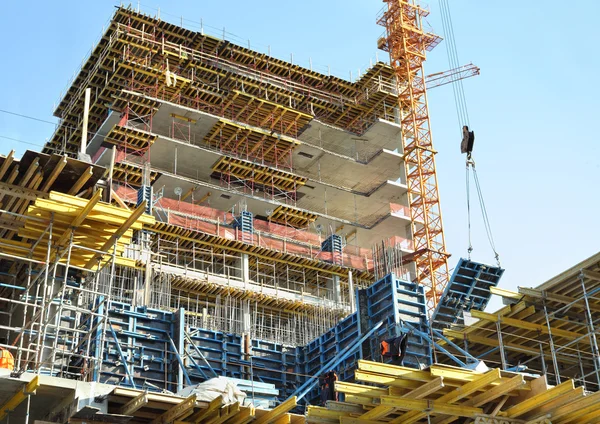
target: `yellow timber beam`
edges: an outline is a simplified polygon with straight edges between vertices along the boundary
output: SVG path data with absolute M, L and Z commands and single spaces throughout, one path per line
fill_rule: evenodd
M 402 396 L 402 398 L 411 399 L 421 399 L 431 394 L 444 387 L 443 377 L 439 377 L 414 389 Z M 376 407 L 358 417 L 361 420 L 378 420 L 385 417 L 394 411 L 394 408 L 390 406 L 380 405 Z
M 573 380 L 569 380 L 567 381 L 515 405 L 505 411 L 506 416 L 510 418 L 516 418 L 534 409 L 542 406 L 547 403 L 552 401 L 560 396 L 569 392 L 575 389 Z
M 36 375 L 22 390 L 18 392 L 10 399 L 1 406 L 0 407 L 0 421 L 4 419 L 8 413 L 12 411 L 26 399 L 29 394 L 33 393 L 40 385 L 39 380 L 39 376 Z
M 130 401 L 128 402 L 119 409 L 119 414 L 124 415 L 131 415 L 142 407 L 148 403 L 148 396 L 146 392 L 141 393 Z
M 358 369 L 362 371 L 366 371 L 374 373 L 381 374 L 391 377 L 400 377 L 403 379 L 426 382 L 433 380 L 429 372 L 418 370 L 411 368 L 369 361 L 359 360 L 358 363 Z
M 504 298 L 515 300 L 521 300 L 523 296 L 523 295 L 520 294 L 516 292 L 501 288 L 497 287 L 490 287 L 490 292 L 494 295 L 500 296 Z
M 245 407 L 234 417 L 229 420 L 227 424 L 247 424 L 253 420 L 255 416 L 255 407 L 251 405 Z
M 146 207 L 146 201 L 144 201 L 133 211 L 129 217 L 113 235 L 105 243 L 99 250 L 105 252 L 107 252 L 120 237 L 125 234 L 134 223 L 144 214 Z M 85 269 L 91 269 L 94 265 L 97 258 L 93 257 L 86 265 Z
M 93 173 L 93 167 L 89 166 L 86 171 L 83 172 L 79 178 L 71 188 L 68 192 L 69 195 L 76 195 L 90 178 L 92 177 Z
M 51 173 L 46 180 L 44 184 L 41 188 L 41 192 L 47 192 L 63 170 L 67 163 L 67 157 L 65 154 L 57 164 Z
M 437 400 L 432 401 L 423 399 L 408 399 L 392 396 L 381 396 L 381 404 L 384 405 L 393 407 L 398 410 L 405 411 L 418 411 L 418 414 L 426 417 L 428 413 L 433 414 L 441 414 L 466 417 L 471 417 L 483 413 L 483 409 L 479 408 L 456 405 L 454 405 Z M 397 421 L 395 420 L 390 421 L 390 423 L 404 423 L 404 416 L 401 416 L 402 420 Z
M 56 243 L 57 246 L 61 247 L 68 241 L 75 230 L 79 227 L 92 211 L 99 202 L 102 196 L 102 191 L 100 188 L 87 203 L 76 217 L 71 222 L 69 230 L 66 231 Z
M 277 419 L 297 406 L 297 397 L 293 396 L 288 399 L 273 409 L 267 412 L 253 422 L 253 424 L 268 424 Z
M 580 308 L 585 308 L 584 302 L 577 304 L 578 299 L 573 297 L 557 294 L 535 289 L 519 287 L 519 294 L 522 296 L 528 296 L 532 298 L 543 299 L 559 303 L 566 304 L 572 304 Z M 596 312 L 600 312 L 600 305 L 590 303 L 590 310 Z
M 557 337 L 563 337 L 571 339 L 576 339 L 584 335 L 574 331 L 565 330 L 557 328 L 547 327 L 546 325 L 533 323 L 517 319 L 492 314 L 480 311 L 473 310 L 471 313 L 472 317 L 483 320 L 489 321 L 494 323 L 499 322 L 508 326 L 539 332 L 543 334 L 550 334 Z
M 216 414 L 218 410 L 222 407 L 222 397 L 220 396 L 213 400 L 209 403 L 208 407 L 195 414 L 190 417 L 187 421 L 192 422 L 199 422 L 204 419 L 211 415 Z
M 498 369 L 494 369 L 482 374 L 471 372 L 476 378 L 465 384 L 438 398 L 435 402 L 443 405 L 453 403 L 464 398 L 469 396 L 475 392 L 483 390 L 492 384 L 498 382 L 501 378 L 501 371 Z M 419 412 L 416 410 L 411 410 L 413 411 L 400 416 L 391 421 L 392 424 L 406 423 L 407 424 L 414 423 L 427 416 L 427 412 Z M 456 409 L 454 413 L 447 413 L 447 415 L 458 416 L 466 416 L 462 413 L 473 407 L 461 406 L 461 408 L 468 408 L 465 410 Z M 450 411 L 450 409 L 445 410 Z M 422 409 L 426 410 L 427 408 Z M 382 402 L 383 405 L 383 397 Z
M 150 424 L 161 424 L 172 423 L 176 419 L 187 413 L 195 407 L 196 403 L 196 395 L 194 394 L 184 400 L 180 403 L 172 407 L 161 415 L 153 420 Z

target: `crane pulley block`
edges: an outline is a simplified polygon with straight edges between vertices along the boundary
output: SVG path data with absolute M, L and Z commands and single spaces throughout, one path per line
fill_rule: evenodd
M 474 131 L 469 131 L 469 127 L 465 125 L 462 130 L 463 135 L 461 145 L 461 153 L 465 153 L 470 156 L 472 152 L 475 138 Z

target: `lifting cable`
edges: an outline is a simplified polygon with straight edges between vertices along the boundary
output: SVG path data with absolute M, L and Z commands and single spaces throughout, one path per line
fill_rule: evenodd
M 467 209 L 468 231 L 468 247 L 467 251 L 469 261 L 471 258 L 471 252 L 473 251 L 471 235 L 470 175 L 472 170 L 473 177 L 487 237 L 494 254 L 498 266 L 500 266 L 499 254 L 496 249 L 489 219 L 475 165 L 475 162 L 472 157 L 472 152 L 474 140 L 474 132 L 469 130 L 470 124 L 467 103 L 462 80 L 458 75 L 452 75 L 452 84 L 457 115 L 462 139 L 461 152 L 467 154 L 466 165 L 466 189 Z M 444 35 L 446 39 L 446 49 L 450 68 L 453 69 L 460 67 L 460 63 L 454 35 L 453 24 L 448 0 L 439 0 L 441 12 Z

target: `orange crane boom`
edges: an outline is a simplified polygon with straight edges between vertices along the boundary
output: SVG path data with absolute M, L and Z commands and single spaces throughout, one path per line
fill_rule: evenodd
M 427 100 L 425 76 L 423 70 L 423 63 L 426 59 L 426 52 L 431 50 L 440 43 L 441 37 L 423 30 L 422 19 L 428 15 L 429 11 L 421 7 L 416 0 L 382 0 L 387 4 L 387 8 L 377 22 L 386 28 L 386 35 L 378 41 L 378 47 L 389 53 L 391 66 L 395 72 L 398 85 L 398 99 L 401 116 L 402 139 L 404 151 L 414 247 L 415 251 L 413 257 L 416 268 L 416 281 L 425 287 L 429 313 L 433 311 L 449 279 L 447 259 L 449 255 L 446 251 L 435 162 L 435 152 L 433 148 Z

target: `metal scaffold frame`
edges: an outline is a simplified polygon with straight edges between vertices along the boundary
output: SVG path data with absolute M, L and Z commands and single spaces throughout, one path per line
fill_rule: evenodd
M 470 315 L 480 321 L 469 326 L 456 326 L 443 330 L 443 335 L 449 340 L 448 348 L 454 352 L 452 342 L 464 345 L 464 350 L 476 358 L 503 369 L 516 369 L 547 376 L 549 383 L 558 385 L 571 378 L 588 391 L 598 391 L 600 387 L 600 357 L 597 337 L 600 320 L 597 316 L 600 311 L 600 260 L 596 255 L 537 288 L 518 287 L 518 292 L 492 287 L 491 292 L 502 297 L 507 306 L 494 313 L 472 310 Z
M 78 377 L 91 380 L 102 366 L 102 357 L 90 350 L 98 334 L 105 338 L 108 319 L 107 312 L 113 297 L 119 299 L 130 296 L 135 290 L 135 283 L 130 281 L 130 292 L 126 297 L 123 292 L 128 271 L 134 268 L 121 254 L 129 255 L 125 245 L 131 238 L 131 225 L 141 229 L 141 224 L 135 224 L 144 210 L 138 209 L 124 214 L 106 204 L 101 204 L 102 190 L 98 191 L 88 200 L 51 192 L 49 198 L 36 200 L 25 215 L 4 210 L 0 212 L 24 223 L 18 234 L 34 241 L 30 243 L 3 240 L 0 258 L 11 263 L 13 284 L 0 284 L 0 304 L 9 305 L 2 330 L 6 331 L 8 342 L 4 347 L 13 351 L 17 370 L 69 377 L 69 362 L 73 354 L 89 363 L 90 374 Z M 104 227 L 95 229 L 89 226 L 102 215 L 108 222 Z M 98 236 L 104 232 L 112 233 L 109 237 Z M 154 221 L 147 217 L 142 221 L 149 223 Z

